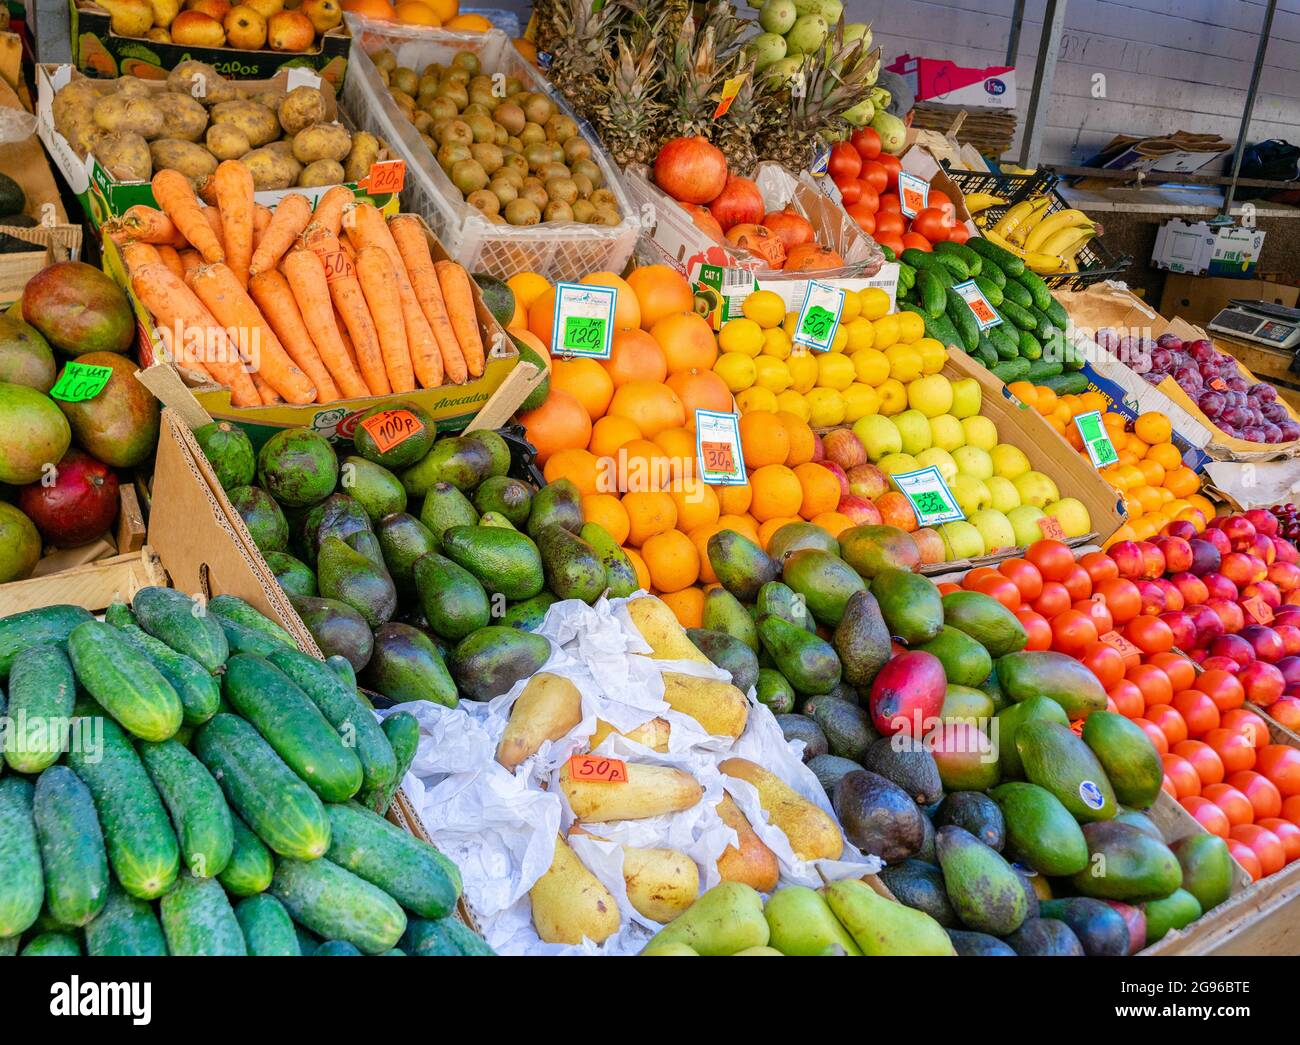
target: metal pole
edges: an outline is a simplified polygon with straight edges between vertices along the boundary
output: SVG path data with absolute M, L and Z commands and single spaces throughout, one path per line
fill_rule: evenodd
M 1037 168 L 1042 141 L 1043 127 L 1051 94 L 1065 19 L 1066 0 L 1046 0 L 1043 25 L 1039 44 L 1035 74 L 1026 119 L 1019 165 L 1025 168 Z
M 1276 6 L 1276 0 L 1268 0 L 1265 11 L 1250 84 L 1245 103 L 1232 164 L 1231 179 L 1221 213 L 1225 217 L 1230 216 L 1245 146 L 1256 100 Z
M 1015 66 L 1018 53 L 1022 22 L 1024 11 L 1024 0 L 1014 0 L 1011 16 L 1011 25 L 1004 65 L 1011 67 Z

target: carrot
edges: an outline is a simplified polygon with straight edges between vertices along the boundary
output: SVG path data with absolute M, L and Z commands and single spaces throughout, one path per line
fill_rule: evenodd
M 415 386 L 402 312 L 398 283 L 390 260 L 381 247 L 367 246 L 358 251 L 356 266 L 357 276 L 374 322 L 391 390 L 400 393 L 414 390 Z
M 246 288 L 253 249 L 252 243 L 254 223 L 254 185 L 252 176 L 247 166 L 238 160 L 226 160 L 219 165 L 212 179 L 214 184 L 227 258 L 226 263 Z
M 187 249 L 179 252 L 179 256 L 183 272 L 183 278 L 188 279 L 189 273 L 198 268 L 202 263 L 202 259 L 198 253 L 192 249 Z
M 166 339 L 176 357 L 188 365 L 200 361 L 204 370 L 231 390 L 231 403 L 236 406 L 254 406 L 261 401 L 252 379 L 239 358 L 238 349 L 230 344 L 221 325 L 190 288 L 163 264 L 145 266 L 132 275 L 132 287 L 139 299 L 152 314 L 159 329 L 166 327 L 184 342 L 192 342 L 197 335 L 203 348 L 202 352 L 178 350 L 172 337 Z M 191 335 L 185 336 L 188 327 Z
M 249 283 L 250 294 L 289 355 L 315 385 L 319 404 L 339 399 L 338 388 L 316 349 L 310 333 L 304 323 L 292 290 L 285 276 L 277 270 L 272 269 L 251 277 Z
M 485 364 L 485 354 L 478 323 L 469 276 L 461 265 L 451 261 L 438 261 L 435 266 L 441 291 L 447 306 L 448 315 L 471 376 L 478 377 L 482 375 Z
M 162 211 L 146 205 L 133 205 L 118 218 L 106 222 L 104 227 L 114 241 L 120 244 L 133 241 L 151 244 L 171 244 L 183 243 L 183 239 L 171 219 Z
M 336 325 L 345 350 L 350 361 L 359 375 L 360 371 L 355 348 L 347 331 L 346 325 L 337 308 L 333 308 Z
M 345 208 L 354 202 L 355 196 L 351 189 L 344 186 L 335 186 L 325 192 L 318 200 L 312 217 L 312 221 L 323 226 L 336 236 L 340 231 Z
M 357 254 L 356 249 L 348 240 L 344 239 L 340 241 L 340 246 L 343 252 L 349 259 L 355 263 Z
M 251 276 L 274 268 L 306 227 L 312 216 L 310 204 L 302 194 L 291 193 L 280 200 L 254 252 L 249 268 Z
M 122 258 L 128 271 L 132 273 L 145 265 L 163 263 L 162 255 L 156 247 L 150 244 L 136 241 L 129 241 L 121 247 Z
M 437 354 L 426 352 L 426 343 L 414 343 L 412 349 L 412 360 L 415 373 L 423 387 L 433 387 L 442 383 L 444 372 L 453 383 L 463 383 L 467 376 L 466 363 L 450 322 L 425 233 L 418 218 L 411 214 L 391 219 L 389 230 L 402 258 L 414 293 L 436 342 Z
M 151 183 L 154 196 L 163 211 L 189 243 L 210 263 L 224 261 L 224 251 L 221 240 L 216 236 L 204 215 L 190 181 L 178 171 L 171 169 L 162 169 L 155 174 Z
M 255 372 L 253 376 L 254 383 L 260 396 L 263 405 L 273 405 L 284 402 L 283 398 L 270 386 L 260 374 Z
M 204 363 L 197 358 L 196 354 L 189 353 L 190 358 L 183 358 L 175 351 L 174 340 L 171 330 L 163 325 L 156 328 L 159 337 L 163 344 L 166 355 L 165 359 L 174 363 L 178 368 L 210 381 L 215 380 Z
M 202 208 L 202 215 L 217 241 L 225 254 L 225 234 L 219 207 L 213 205 Z
M 266 381 L 290 403 L 305 404 L 315 401 L 316 390 L 303 372 L 294 364 L 267 323 L 230 268 L 222 262 L 202 267 L 192 275 L 192 284 L 195 292 L 221 324 L 233 333 L 241 352 Z
M 282 269 L 291 289 L 302 319 L 323 362 L 344 397 L 357 398 L 369 395 L 369 390 L 344 345 L 342 333 L 347 328 L 336 320 L 322 262 L 313 251 L 303 249 L 290 251 L 282 261 Z
M 336 236 L 314 221 L 304 233 L 303 243 L 320 257 L 326 268 L 331 299 L 343 319 L 355 351 L 361 373 L 372 395 L 387 394 L 392 390 L 387 377 L 378 336 L 353 265 L 346 257 Z
M 175 247 L 165 244 L 157 245 L 156 249 L 163 263 L 177 276 L 184 277 L 184 269 L 178 252 Z
M 256 250 L 273 216 L 271 210 L 264 205 L 255 203 L 253 214 L 253 249 Z

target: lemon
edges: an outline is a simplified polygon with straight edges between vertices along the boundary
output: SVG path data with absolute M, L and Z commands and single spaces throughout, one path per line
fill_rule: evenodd
M 775 394 L 787 389 L 791 383 L 791 373 L 785 362 L 766 356 L 760 356 L 755 360 L 756 374 L 755 383 L 759 386 L 767 389 Z
M 823 428 L 832 427 L 843 423 L 845 419 L 845 404 L 843 396 L 838 391 L 828 388 L 814 388 L 805 396 L 810 414 L 807 422 L 814 428 Z
M 921 353 L 912 346 L 900 345 L 894 345 L 883 351 L 890 363 L 890 377 L 904 383 L 912 381 L 921 375 L 923 368 Z
M 874 347 L 883 351 L 899 342 L 899 322 L 897 314 L 889 314 L 873 321 L 874 333 Z
M 799 315 L 798 311 L 791 311 L 786 314 L 782 327 L 787 336 L 792 340 L 797 330 Z
M 763 329 L 756 321 L 746 318 L 731 319 L 724 324 L 717 337 L 719 349 L 724 353 L 741 353 L 750 357 L 757 356 L 761 351 L 765 342 Z
M 755 411 L 775 412 L 778 408 L 776 395 L 770 390 L 762 387 L 754 386 L 738 394 L 736 400 L 739 411 L 743 414 Z
M 854 382 L 856 371 L 853 363 L 847 356 L 831 353 L 820 353 L 815 357 L 818 371 L 817 386 L 841 391 Z
M 841 393 L 845 408 L 844 419 L 845 423 L 852 424 L 862 417 L 878 413 L 881 401 L 879 394 L 875 388 L 869 385 L 856 381 Z
M 792 344 L 790 338 L 781 327 L 764 330 L 764 345 L 760 354 L 780 359 L 785 359 L 791 354 Z
M 898 380 L 891 377 L 880 385 L 877 389 L 881 402 L 878 413 L 885 416 L 892 416 L 900 413 L 908 408 L 907 394 L 906 387 Z
M 752 386 L 756 379 L 756 368 L 754 359 L 741 351 L 727 351 L 714 364 L 713 370 L 723 381 L 732 393 L 739 393 Z
M 811 411 L 806 397 L 798 392 L 791 389 L 778 394 L 775 399 L 776 409 L 794 414 L 806 423 L 809 422 Z
M 861 301 L 859 293 L 851 291 L 846 291 L 844 298 L 844 303 L 840 319 L 842 324 L 846 324 L 859 317 L 861 309 Z
M 923 318 L 916 313 L 909 311 L 902 311 L 897 314 L 899 328 L 898 341 L 905 344 L 913 344 L 925 337 L 925 327 Z
M 786 307 L 783 299 L 775 291 L 759 290 L 748 295 L 742 304 L 742 313 L 744 317 L 758 324 L 761 328 L 768 329 L 781 326 L 786 317 Z
M 846 351 L 848 344 L 848 333 L 844 325 L 841 324 L 837 329 L 832 341 L 829 351 L 833 353 L 842 353 Z
M 941 342 L 932 338 L 921 338 L 912 346 L 921 354 L 922 362 L 922 373 L 928 375 L 938 373 L 947 361 L 947 350 Z
M 854 365 L 857 381 L 873 387 L 879 387 L 890 375 L 890 361 L 884 353 L 872 348 L 867 348 L 852 354 L 851 359 Z
M 847 352 L 854 353 L 863 349 L 871 349 L 874 345 L 874 329 L 871 322 L 859 316 L 845 325 L 848 338 Z
M 818 383 L 819 369 L 817 360 L 811 353 L 803 352 L 801 353 L 792 353 L 786 363 L 792 379 L 792 389 L 798 393 L 805 393 Z
M 869 320 L 875 321 L 887 315 L 890 307 L 889 294 L 879 287 L 868 287 L 859 291 L 860 315 Z

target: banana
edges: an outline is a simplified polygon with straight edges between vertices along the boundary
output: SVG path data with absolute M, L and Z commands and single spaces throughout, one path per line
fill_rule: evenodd
M 1068 271 L 1067 267 L 1069 263 L 1066 259 L 1037 252 L 1022 252 L 1022 257 L 1027 268 L 1039 275 L 1053 275 Z
M 993 227 L 999 236 L 1008 237 L 1011 233 L 1031 212 L 1033 208 L 1033 203 L 1029 201 L 1023 201 L 1011 207 Z
M 996 227 L 982 230 L 984 237 L 994 244 L 1012 253 L 1019 255 L 1022 253 L 1019 247 L 1013 244 L 998 232 Z
M 967 194 L 964 199 L 968 212 L 974 215 L 991 207 L 1005 205 L 1007 200 L 994 194 L 981 192 Z
M 1029 214 L 1008 234 L 1008 238 L 1017 243 L 1023 245 L 1027 237 L 1038 224 L 1043 220 L 1052 202 L 1051 197 L 1045 196 L 1034 200 Z
M 1092 224 L 1088 215 L 1078 209 L 1065 209 L 1046 216 L 1035 225 L 1032 230 L 1025 238 L 1024 245 L 1028 251 L 1041 251 L 1045 243 L 1058 232 L 1064 229 Z M 1056 253 L 1049 250 L 1043 250 L 1044 253 Z
M 1035 247 L 1031 248 L 1030 243 L 1026 242 L 1026 249 L 1036 249 L 1045 254 L 1061 256 L 1072 256 L 1072 251 L 1077 252 L 1087 240 L 1096 234 L 1096 226 L 1089 224 L 1082 226 L 1070 225 L 1055 232 Z

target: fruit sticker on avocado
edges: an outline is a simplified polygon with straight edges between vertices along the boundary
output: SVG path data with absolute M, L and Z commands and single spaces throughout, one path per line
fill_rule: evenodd
M 592 782 L 628 783 L 628 776 L 625 762 L 612 758 L 582 754 L 570 756 L 569 770 L 571 779 Z
M 697 457 L 701 479 L 708 485 L 745 485 L 747 481 L 737 415 L 706 410 L 696 410 L 694 415 L 697 438 Z
M 389 409 L 381 412 L 362 421 L 361 425 L 374 441 L 380 453 L 385 453 L 423 430 L 425 426 L 411 411 L 404 409 Z
M 1079 785 L 1078 792 L 1081 799 L 1090 809 L 1099 810 L 1105 805 L 1105 797 L 1097 784 L 1090 780 L 1084 780 Z
M 1075 416 L 1074 421 L 1089 457 L 1096 469 L 1118 462 L 1118 457 L 1101 417 L 1100 410 Z
M 611 354 L 614 319 L 617 300 L 617 288 L 571 283 L 558 283 L 556 287 L 557 303 L 552 334 L 552 353 L 561 356 L 580 356 L 594 358 L 609 358 Z
M 87 401 L 97 396 L 103 390 L 114 371 L 110 366 L 93 365 L 69 362 L 56 383 L 50 390 L 49 394 L 51 398 L 71 403 Z
M 1001 324 L 1003 320 L 993 307 L 975 281 L 973 279 L 956 284 L 952 288 L 966 303 L 977 323 L 979 330 L 984 331 Z
M 900 171 L 898 175 L 899 204 L 902 214 L 909 218 L 913 218 L 928 206 L 929 183 L 917 176 L 905 171 Z
M 797 345 L 802 345 L 815 351 L 829 352 L 839 326 L 845 300 L 845 291 L 818 281 L 811 281 L 808 285 L 805 297 L 797 320 L 795 333 L 792 340 Z
M 920 470 L 894 474 L 890 478 L 911 503 L 920 525 L 925 527 L 948 522 L 962 521 L 966 518 L 936 466 L 930 466 Z

